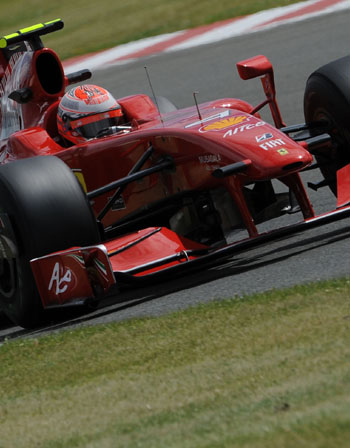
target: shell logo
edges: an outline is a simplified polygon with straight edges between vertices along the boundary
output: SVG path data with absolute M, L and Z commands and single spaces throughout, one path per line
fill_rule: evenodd
M 200 129 L 200 131 L 204 132 L 205 131 L 210 131 L 214 130 L 215 131 L 225 129 L 227 128 L 241 123 L 247 119 L 247 116 L 237 116 L 226 118 L 221 120 L 205 126 Z

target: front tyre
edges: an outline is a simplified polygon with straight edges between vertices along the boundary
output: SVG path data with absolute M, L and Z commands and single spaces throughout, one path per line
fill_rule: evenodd
M 0 306 L 9 318 L 15 323 L 23 327 L 31 327 L 39 323 L 43 311 L 41 301 L 34 280 L 29 261 L 34 258 L 74 246 L 84 246 L 98 243 L 100 238 L 96 222 L 86 196 L 75 176 L 65 163 L 56 157 L 44 156 L 17 161 L 0 166 Z
M 331 136 L 334 144 L 333 148 L 315 156 L 324 177 L 333 193 L 337 196 L 336 171 L 350 162 L 350 56 L 347 56 L 323 66 L 310 75 L 306 85 L 304 100 L 304 109 L 305 119 L 307 123 L 318 122 L 323 122 L 325 127 L 314 132 L 316 133 L 328 132 Z

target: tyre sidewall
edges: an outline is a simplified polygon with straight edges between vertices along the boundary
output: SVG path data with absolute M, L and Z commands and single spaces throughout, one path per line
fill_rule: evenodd
M 329 129 L 326 130 L 331 136 L 335 144 L 334 149 L 330 150 L 329 154 L 314 156 L 321 166 L 320 170 L 326 179 L 331 180 L 329 187 L 336 196 L 336 171 L 350 162 L 350 85 L 349 78 L 345 75 L 350 72 L 350 58 L 346 57 L 328 64 L 314 72 L 308 79 L 305 91 L 304 100 L 304 106 L 305 122 L 310 123 L 325 120 L 327 121 Z M 314 130 L 315 135 L 324 132 L 323 128 Z

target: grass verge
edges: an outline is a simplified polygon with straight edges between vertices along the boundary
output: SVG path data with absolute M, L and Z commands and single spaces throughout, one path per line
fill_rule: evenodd
M 65 23 L 65 29 L 44 37 L 44 44 L 58 52 L 62 59 L 97 51 L 115 46 L 127 42 L 156 35 L 190 28 L 230 18 L 254 13 L 258 11 L 279 6 L 285 6 L 301 0 L 222 0 L 213 4 L 212 0 L 203 0 L 199 2 L 194 0 L 149 0 L 145 2 L 141 0 L 116 1 L 104 0 L 95 1 L 77 0 L 61 0 L 57 2 L 38 0 L 1 0 L 0 35 L 6 35 L 24 27 L 62 17 Z
M 152 447 L 309 447 L 346 446 L 346 440 L 350 440 L 350 374 L 348 363 L 350 352 L 350 279 L 333 281 L 209 304 L 158 318 L 132 320 L 107 326 L 85 327 L 75 331 L 62 332 L 38 339 L 7 342 L 0 347 L 0 447 Z

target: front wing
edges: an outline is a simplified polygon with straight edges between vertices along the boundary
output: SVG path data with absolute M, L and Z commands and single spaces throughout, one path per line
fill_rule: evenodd
M 144 284 L 172 278 L 176 275 L 186 274 L 215 262 L 224 260 L 249 249 L 304 231 L 350 217 L 350 206 L 348 205 L 326 213 L 280 228 L 248 238 L 214 249 L 179 236 L 170 230 L 164 227 L 147 228 L 96 246 L 74 248 L 31 260 L 31 265 L 37 286 L 44 308 L 84 303 L 90 299 L 98 299 L 102 297 L 116 284 Z

